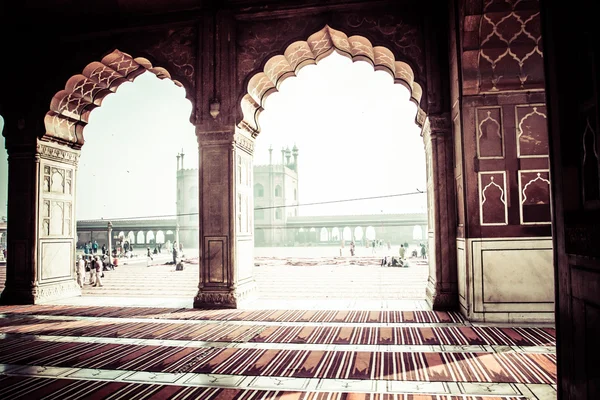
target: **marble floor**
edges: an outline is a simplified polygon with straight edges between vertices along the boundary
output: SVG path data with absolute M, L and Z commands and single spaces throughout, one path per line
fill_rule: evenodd
M 83 296 L 36 306 L 0 306 L 0 399 L 73 398 L 168 398 L 257 399 L 261 398 L 334 399 L 479 400 L 556 399 L 556 358 L 554 326 L 538 324 L 503 325 L 469 323 L 458 314 L 431 311 L 423 297 L 412 296 L 424 289 L 424 269 L 386 269 L 375 266 L 294 267 L 260 285 L 269 276 L 266 268 L 256 274 L 260 291 L 279 284 L 282 295 L 263 296 L 244 305 L 242 310 L 191 310 L 197 267 L 191 266 L 178 276 L 165 267 L 143 265 L 106 272 L 105 287 L 85 288 Z M 156 279 L 170 279 L 184 294 L 178 297 L 152 296 Z M 334 271 L 307 290 L 308 295 L 285 296 L 286 291 L 298 294 L 319 272 Z M 377 289 L 386 278 L 398 290 L 405 290 L 412 295 L 394 296 L 392 291 Z M 374 291 L 349 298 L 355 280 Z M 127 285 L 147 288 L 126 292 Z M 104 290 L 112 283 L 118 290 Z

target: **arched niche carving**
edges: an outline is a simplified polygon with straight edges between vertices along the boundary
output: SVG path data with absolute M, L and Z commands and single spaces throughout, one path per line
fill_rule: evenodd
M 91 112 L 102 104 L 104 98 L 117 90 L 120 85 L 126 82 L 132 82 L 144 72 L 149 71 L 161 79 L 170 79 L 176 86 L 185 87 L 181 82 L 172 79 L 168 71 L 161 67 L 155 67 L 148 59 L 141 57 L 134 58 L 130 55 L 119 50 L 115 50 L 98 61 L 94 61 L 88 64 L 81 73 L 73 76 L 67 81 L 65 88 L 54 95 L 50 103 L 50 109 L 44 117 L 45 131 L 42 139 L 67 145 L 78 150 L 84 144 L 83 130 L 88 123 Z
M 247 130 L 255 137 L 260 131 L 259 116 L 263 109 L 269 95 L 278 91 L 283 81 L 289 77 L 296 76 L 299 70 L 307 65 L 316 64 L 334 51 L 355 61 L 365 61 L 373 65 L 374 69 L 388 72 L 394 79 L 395 83 L 404 85 L 410 92 L 412 101 L 417 105 L 416 125 L 422 126 L 424 121 L 424 111 L 420 108 L 420 103 L 423 93 L 422 87 L 415 80 L 415 75 L 410 65 L 405 62 L 396 60 L 394 54 L 384 46 L 373 46 L 367 38 L 357 35 L 349 37 L 344 33 L 327 26 L 308 37 L 307 41 L 297 41 L 289 45 L 282 55 L 275 55 L 267 61 L 262 72 L 256 73 L 248 82 L 246 95 L 241 99 L 242 121 L 238 124 L 239 128 Z

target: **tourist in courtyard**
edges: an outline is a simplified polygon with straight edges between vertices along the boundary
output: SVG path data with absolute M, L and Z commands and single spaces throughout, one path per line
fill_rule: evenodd
M 372 243 L 372 254 L 376 254 L 376 240 L 373 240 Z
M 426 252 L 427 254 L 426 248 L 424 244 L 421 244 L 421 253 L 422 259 L 425 259 L 426 257 Z
M 95 267 L 95 281 L 93 286 L 96 287 L 101 287 L 103 286 L 101 278 L 103 274 L 103 264 L 101 260 L 100 260 L 98 256 L 94 256 L 94 263 L 92 267 L 92 268 Z
M 86 262 L 85 261 L 81 255 L 78 255 L 76 264 L 77 268 L 76 272 L 77 274 L 77 283 L 79 284 L 80 288 L 83 288 L 85 281 L 85 277 L 86 271 L 85 266 Z
M 177 259 L 178 255 L 177 242 L 174 242 L 173 245 L 172 256 L 173 254 L 173 262 L 176 266 L 177 264 Z
M 352 241 L 350 246 L 350 250 L 351 256 L 354 256 L 355 254 L 355 243 L 356 242 Z
M 402 260 L 404 260 L 405 256 L 406 249 L 403 245 L 402 243 L 400 246 L 399 253 L 401 261 Z
M 96 240 L 95 240 L 92 245 L 92 249 L 94 254 L 97 254 L 98 248 L 98 244 Z
M 152 254 L 150 248 L 151 247 L 147 247 L 147 266 L 150 266 L 150 261 L 153 260 Z
M 105 255 L 106 253 L 107 247 L 106 249 L 106 244 L 103 244 L 101 249 L 102 251 L 102 255 Z

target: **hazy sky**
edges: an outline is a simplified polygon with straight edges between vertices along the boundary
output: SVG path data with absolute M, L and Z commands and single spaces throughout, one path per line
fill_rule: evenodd
M 273 161 L 281 162 L 281 148 L 296 144 L 299 149 L 299 197 L 301 203 L 380 196 L 425 190 L 425 156 L 420 130 L 415 123 L 416 106 L 409 101 L 409 92 L 404 86 L 396 84 L 388 73 L 374 70 L 367 62 L 354 62 L 334 52 L 317 64 L 305 67 L 299 71 L 298 77 L 285 80 L 278 93 L 271 95 L 259 120 L 262 130 L 256 142 L 255 164 L 269 163 L 268 148 L 273 145 Z M 302 207 L 299 215 L 321 215 L 412 212 L 426 210 L 426 194 L 413 196 Z
M 281 148 L 296 144 L 299 149 L 299 200 L 303 203 L 388 195 L 425 190 L 425 159 L 422 139 L 414 122 L 416 106 L 409 101 L 409 91 L 401 85 L 394 84 L 391 76 L 364 62 L 355 62 L 334 53 L 314 66 L 304 67 L 296 78 L 288 78 L 277 93 L 270 96 L 260 117 L 261 132 L 257 139 L 254 164 L 268 164 L 268 147 L 273 146 L 273 160 L 279 164 L 281 157 Z M 193 127 L 189 121 L 191 104 L 185 97 L 184 89 L 167 80 L 160 80 L 150 73 L 144 73 L 133 83 L 125 83 L 105 99 L 101 107 L 91 113 L 90 121 L 84 132 L 85 139 L 78 171 L 76 217 L 83 219 L 172 215 L 175 211 L 176 156 L 183 148 L 185 155 L 185 168 L 194 168 L 198 166 L 197 145 Z M 320 215 L 413 212 L 426 210 L 426 195 L 422 195 L 302 207 L 299 215 Z M 6 154 L 2 145 L 0 168 L 0 216 L 4 214 L 6 187 Z

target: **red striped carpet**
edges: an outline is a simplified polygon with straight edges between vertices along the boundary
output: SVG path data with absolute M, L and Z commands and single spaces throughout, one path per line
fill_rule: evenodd
M 278 326 L 238 324 L 232 323 L 228 324 L 208 322 L 200 324 L 157 322 L 86 321 L 74 320 L 42 320 L 30 317 L 0 318 L 0 333 L 95 337 L 114 337 L 171 340 L 188 340 L 222 342 L 290 343 L 325 344 L 380 345 L 496 345 L 519 346 L 555 346 L 555 330 L 550 328 L 518 328 L 462 326 L 450 327 L 402 327 L 310 326 Z
M 310 392 L 275 390 L 248 390 L 238 389 L 204 388 L 184 386 L 93 381 L 76 381 L 63 379 L 12 377 L 0 377 L 0 398 L 7 400 L 12 399 L 48 399 L 83 398 L 92 400 L 109 398 L 120 399 L 154 398 L 159 399 L 207 399 L 240 400 L 260 399 L 269 400 L 283 399 L 290 400 L 459 400 L 525 400 L 525 397 L 515 396 L 502 397 L 492 396 L 465 396 L 414 394 L 351 393 L 335 392 Z
M 26 338 L 0 340 L 0 364 L 39 365 L 60 367 L 181 373 L 188 372 L 201 373 L 310 378 L 353 379 L 455 382 L 556 383 L 556 356 L 552 354 L 518 353 L 481 353 L 423 352 L 419 353 L 383 351 L 327 351 L 225 348 L 202 348 L 170 346 L 38 341 Z
M 294 322 L 325 322 L 348 323 L 459 323 L 464 321 L 461 315 L 455 312 L 431 311 L 400 311 L 384 310 L 374 311 L 336 310 L 206 310 L 141 307 L 79 307 L 55 305 L 29 305 L 25 306 L 0 306 L 0 314 L 26 314 L 64 316 L 77 316 L 123 318 L 145 318 L 191 320 L 236 321 Z

